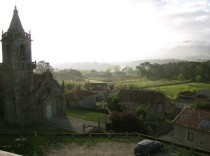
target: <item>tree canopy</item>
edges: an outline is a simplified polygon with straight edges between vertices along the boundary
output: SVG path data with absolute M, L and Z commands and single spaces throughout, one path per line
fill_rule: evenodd
M 137 71 L 137 72 L 140 76 L 145 77 L 151 79 L 180 79 L 184 80 L 203 81 L 209 81 L 210 79 L 210 61 L 202 62 L 195 62 L 189 61 L 191 62 L 186 62 L 182 61 L 184 62 L 169 63 L 160 65 L 161 64 L 154 63 L 156 64 L 151 64 L 148 62 L 141 63 L 140 65 L 136 67 Z
M 50 64 L 49 62 L 44 62 L 46 61 L 42 60 L 38 62 L 34 71 L 36 72 L 34 73 L 40 73 L 40 74 L 47 71 L 48 70 L 50 70 L 52 72 L 54 69 Z

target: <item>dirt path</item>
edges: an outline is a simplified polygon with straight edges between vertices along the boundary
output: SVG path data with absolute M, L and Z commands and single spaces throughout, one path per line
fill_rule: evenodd
M 134 156 L 133 152 L 133 148 L 135 145 L 136 144 L 128 143 L 120 143 L 111 142 L 107 143 L 99 143 L 96 145 L 90 146 L 92 145 L 84 145 L 80 146 L 74 143 L 66 145 L 61 146 L 59 149 L 54 149 L 47 155 L 50 156 L 89 156 Z
M 68 144 L 59 146 L 59 148 L 55 148 L 49 151 L 48 156 L 134 156 L 134 154 L 133 150 L 135 146 L 135 143 L 127 143 L 111 142 L 108 142 L 104 143 L 98 143 L 95 145 L 78 145 L 75 143 Z M 155 156 L 172 156 L 170 153 L 162 152 L 152 155 Z
M 89 125 L 97 127 L 98 125 L 98 123 L 84 120 L 76 118 L 70 117 L 55 117 L 57 118 L 52 118 L 47 121 L 46 123 L 54 126 L 57 127 L 65 129 L 78 133 L 83 133 L 83 124 L 87 125 L 85 126 Z M 103 129 L 105 127 L 104 124 L 100 124 L 100 125 Z

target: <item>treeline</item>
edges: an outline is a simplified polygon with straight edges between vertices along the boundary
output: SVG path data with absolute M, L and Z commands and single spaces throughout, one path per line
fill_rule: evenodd
M 53 74 L 54 78 L 59 81 L 66 80 L 81 80 L 82 78 L 82 73 L 80 71 L 73 69 L 61 69 L 63 70 L 59 70 L 55 71 L 54 69 Z
M 206 61 L 208 62 L 181 62 L 162 64 L 163 65 L 157 64 L 151 64 L 148 62 L 141 63 L 140 65 L 136 67 L 137 71 L 137 73 L 141 76 L 146 77 L 146 78 L 155 80 L 160 79 L 167 79 L 176 80 L 174 79 L 182 80 L 201 81 L 209 81 L 210 79 L 210 61 Z

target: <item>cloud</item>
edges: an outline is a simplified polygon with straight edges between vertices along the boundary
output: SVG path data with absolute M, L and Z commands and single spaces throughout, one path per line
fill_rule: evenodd
M 206 0 L 162 0 L 156 1 L 158 0 L 152 0 L 154 6 L 162 20 L 166 25 L 172 29 L 185 35 L 187 40 L 188 39 L 209 40 L 210 31 L 209 27 L 210 23 L 210 1 Z

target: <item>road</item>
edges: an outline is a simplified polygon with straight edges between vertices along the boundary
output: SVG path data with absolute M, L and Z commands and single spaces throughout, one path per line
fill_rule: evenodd
M 88 121 L 76 118 L 71 117 L 67 117 L 68 116 L 64 117 L 58 117 L 52 118 L 46 121 L 46 123 L 51 125 L 57 127 L 72 131 L 78 133 L 83 133 L 83 124 L 87 125 L 85 126 L 90 125 L 96 127 L 98 126 L 98 123 L 90 121 Z M 103 129 L 105 127 L 104 124 L 100 124 L 100 125 Z M 85 131 L 86 133 L 88 129 L 86 129 Z

